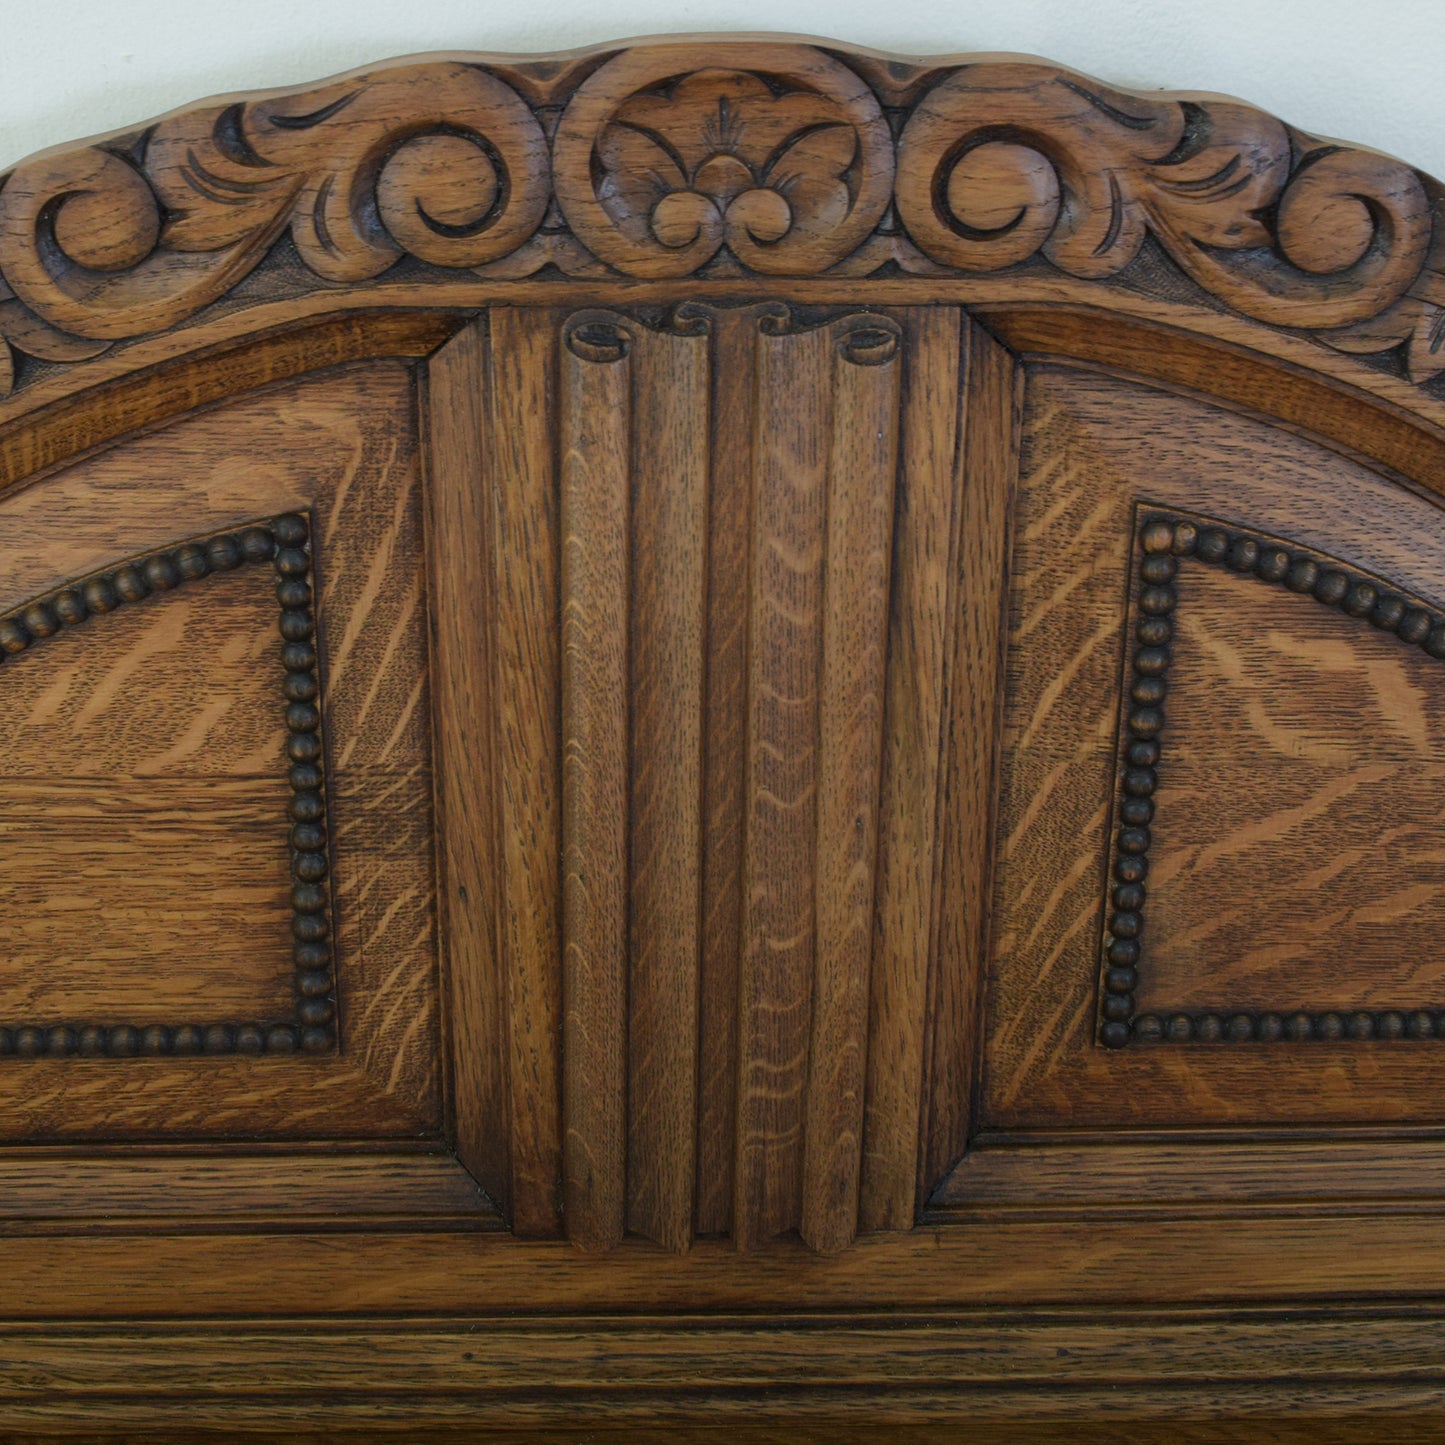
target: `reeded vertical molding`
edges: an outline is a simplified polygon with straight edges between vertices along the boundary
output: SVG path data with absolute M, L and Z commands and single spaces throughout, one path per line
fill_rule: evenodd
M 697 1146 L 698 1006 L 701 906 L 704 697 L 705 693 L 710 386 L 707 322 L 700 316 L 690 334 L 647 332 L 633 350 L 631 641 L 632 707 L 628 1063 L 628 1229 L 675 1250 L 685 1250 L 693 1236 Z
M 564 1208 L 568 1237 L 594 1249 L 618 1244 L 625 1233 L 627 1073 L 629 667 L 628 624 L 632 394 L 631 331 L 619 319 L 584 313 L 569 319 L 561 361 L 560 411 L 563 805 L 563 990 Z
M 708 519 L 707 629 L 702 924 L 700 964 L 696 1230 L 701 1236 L 729 1233 L 733 1217 L 738 1089 L 737 1062 L 739 957 L 742 936 L 747 714 L 750 548 L 752 530 L 758 309 L 721 309 L 712 316 L 711 417 L 711 483 Z
M 793 1232 L 818 1251 L 844 1250 L 859 1232 L 912 1224 L 931 1071 L 972 1057 L 957 1025 L 968 1010 L 966 979 L 934 980 L 934 959 L 964 944 L 939 932 L 940 898 L 962 867 L 976 933 L 984 887 L 969 873 L 987 830 L 990 765 L 967 738 L 949 755 L 969 776 L 943 813 L 946 726 L 992 726 L 1003 530 L 993 423 L 969 424 L 985 459 L 964 462 L 965 346 L 959 312 L 934 308 L 813 318 L 770 304 L 734 309 L 681 306 L 665 324 L 612 311 L 499 311 L 452 344 L 432 368 L 435 559 L 453 575 L 438 583 L 437 677 L 451 704 L 442 750 L 455 1029 L 458 1148 L 527 1234 L 559 1232 L 586 1248 L 609 1249 L 630 1233 L 684 1251 L 696 1234 L 728 1234 L 744 1249 Z M 481 487 L 466 495 L 450 428 L 483 430 Z M 952 658 L 952 631 L 975 595 L 984 608 Z M 949 1012 L 929 1036 L 929 988 Z M 939 872 L 945 816 L 955 843 Z M 483 560 L 473 599 L 465 559 Z M 950 714 L 948 668 L 962 679 Z M 1004 386 L 1004 369 L 969 372 Z
M 499 308 L 490 313 L 488 389 L 490 411 L 483 439 L 481 488 L 492 500 L 493 551 L 492 594 L 495 600 L 496 732 L 500 848 L 498 964 L 505 982 L 510 1027 L 503 1046 L 509 1065 L 513 1230 L 522 1235 L 547 1236 L 560 1231 L 561 1120 L 560 1059 L 561 1013 L 561 763 L 558 712 L 560 692 L 559 561 L 556 458 L 558 318 L 554 311 Z
M 834 346 L 827 329 L 804 332 L 759 335 L 754 430 L 754 492 L 747 671 L 747 742 L 742 934 L 739 956 L 737 1148 L 733 1234 L 740 1247 L 748 1247 L 799 1226 L 804 1108 L 814 978 L 818 701 L 822 640 L 823 578 Z
M 819 719 L 815 889 L 815 968 L 804 1143 L 801 1230 L 803 1240 L 818 1250 L 838 1251 L 850 1243 L 857 1229 L 874 933 L 874 904 L 887 654 L 890 568 L 899 425 L 900 327 L 888 318 L 850 318 L 833 327 L 832 419 L 829 451 Z

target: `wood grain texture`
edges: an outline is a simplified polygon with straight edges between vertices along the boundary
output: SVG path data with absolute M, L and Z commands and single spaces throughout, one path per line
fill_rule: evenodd
M 632 392 L 631 362 L 625 355 L 611 361 L 580 355 L 573 341 L 581 325 L 609 329 L 613 322 L 572 320 L 561 360 L 559 419 L 561 523 L 563 822 L 563 1137 L 564 1205 L 569 1239 L 597 1249 L 620 1242 L 626 1225 L 628 926 L 629 594 Z
M 0 1216 L 12 1230 L 28 1225 L 37 1234 L 63 1226 L 71 1229 L 143 1223 L 152 1229 L 205 1231 L 224 1221 L 232 1226 L 283 1223 L 322 1226 L 342 1218 L 473 1220 L 497 1228 L 501 1221 L 475 1181 L 448 1153 L 339 1153 L 331 1151 L 230 1154 L 216 1150 L 63 1153 L 43 1148 L 0 1162 Z
M 281 512 L 313 513 L 327 733 L 361 727 L 368 737 L 344 742 L 332 757 L 333 827 L 346 859 L 333 858 L 344 1012 L 354 1007 L 354 1054 L 329 1073 L 292 1064 L 225 1067 L 210 1059 L 154 1061 L 106 1094 L 102 1061 L 29 1065 L 0 1074 L 8 1137 L 148 1137 L 248 1130 L 258 1135 L 427 1131 L 439 1118 L 430 842 L 428 721 L 420 582 L 419 481 L 408 378 L 402 367 L 386 365 L 314 379 L 188 418 L 7 495 L 0 570 L 10 605 L 110 562 Z M 291 970 L 283 704 L 274 580 L 247 569 L 89 621 L 6 666 L 14 701 L 33 725 L 10 787 L 37 787 L 56 765 L 19 763 L 39 752 L 44 730 L 64 734 L 63 714 L 85 727 L 72 743 L 89 761 L 66 772 L 60 808 L 75 820 L 30 842 L 6 834 L 38 861 L 48 846 L 80 858 L 65 831 L 146 837 L 165 865 L 150 903 L 137 883 L 135 846 L 91 852 L 85 896 L 106 908 L 102 924 L 58 935 L 83 970 L 106 969 L 106 981 L 77 982 L 77 997 L 110 1014 L 110 984 L 155 1015 L 167 977 L 192 999 L 209 977 L 224 997 L 276 995 Z M 351 787 L 369 771 L 378 778 L 361 815 Z M 125 658 L 147 659 L 162 692 L 156 697 Z M 190 982 L 150 962 L 158 951 L 185 968 Z M 60 671 L 41 687 L 47 653 L 60 659 Z M 213 587 L 220 607 L 207 619 L 203 599 Z M 67 894 L 44 889 L 61 906 Z
M 493 514 L 478 471 L 484 418 L 488 416 L 486 327 L 480 322 L 464 329 L 429 361 L 426 374 L 432 670 L 437 753 L 440 889 L 450 1003 L 450 1057 L 457 1156 L 507 1215 L 511 1209 L 508 991 L 499 953 L 500 797 L 497 745 L 496 632 L 493 620 Z
M 629 645 L 631 670 L 628 1020 L 628 1228 L 674 1249 L 686 1249 L 694 1232 L 698 1150 L 699 959 L 701 954 L 703 757 L 707 615 L 710 356 L 707 336 L 639 332 L 632 351 L 631 540 Z
M 701 870 L 702 932 L 699 955 L 696 1226 L 699 1236 L 727 1234 L 733 1218 L 738 1087 L 737 1066 L 739 962 L 743 912 L 743 854 L 745 830 L 749 596 L 755 437 L 752 413 L 756 391 L 756 313 L 721 309 L 712 320 L 710 435 L 711 468 L 708 525 L 704 836 Z
M 1249 516 L 1254 526 L 1381 574 L 1439 607 L 1442 557 L 1434 506 L 1387 477 L 1252 418 L 1174 395 L 1080 371 L 1033 371 L 1012 609 L 1004 749 L 1008 759 L 999 846 L 998 921 L 990 967 L 984 1115 L 992 1124 L 1148 1125 L 1433 1120 L 1438 1114 L 1426 1067 L 1372 1045 L 1321 1045 L 1323 1052 L 1268 1050 L 1251 1062 L 1202 1061 L 1193 1051 L 1156 1050 L 1151 1061 L 1107 1062 L 1085 1041 L 1094 1031 L 1096 973 L 1075 972 L 1099 945 L 1130 546 L 1135 498 L 1224 518 Z M 1212 788 L 1228 790 L 1233 771 L 1251 764 L 1233 757 Z M 1224 721 L 1229 705 L 1213 694 L 1201 704 Z M 1151 438 L 1146 452 L 1129 440 L 1143 432 Z
M 965 395 L 967 399 L 957 466 L 959 522 L 955 633 L 948 692 L 948 739 L 941 807 L 936 958 L 929 1003 L 930 1028 L 926 1043 L 931 1082 L 926 1129 L 919 1158 L 919 1192 L 923 1198 L 963 1152 L 978 1123 L 975 1100 L 983 1054 L 984 989 L 995 910 L 991 898 L 1000 769 L 1005 741 L 1001 736 L 1012 515 L 1017 482 L 1021 381 L 1013 358 L 978 326 L 970 326 L 967 338 Z
M 1316 1440 L 1328 1445 L 1378 1439 L 1382 1409 L 1395 1396 L 1388 1418 L 1390 1437 L 1413 1442 L 1434 1439 L 1422 1411 L 1438 1401 L 1428 1373 L 1439 1314 L 1429 1306 L 1334 1317 L 1320 1308 L 1076 1313 L 917 1312 L 886 1322 L 855 1313 L 820 1320 L 789 1314 L 764 1322 L 735 1313 L 711 1321 L 573 1317 L 494 1323 L 484 1335 L 467 1317 L 430 1319 L 397 1327 L 372 1314 L 345 1325 L 307 1320 L 308 1349 L 296 1353 L 297 1333 L 253 1323 L 148 1324 L 61 1332 L 27 1323 L 7 1328 L 2 1347 L 18 1364 L 0 1419 L 41 1430 L 77 1413 L 143 1430 L 181 1421 L 225 1441 L 259 1438 L 236 1430 L 284 1421 L 287 1435 L 309 1445 L 339 1420 L 365 1440 L 613 1441 L 718 1440 L 723 1434 L 759 1445 L 888 1439 L 927 1441 L 966 1435 L 987 1445 L 1132 1439 L 1209 1445 Z M 840 1388 L 861 1404 L 839 1417 Z M 579 1410 L 593 1422 L 580 1434 Z
M 278 780 L 284 771 L 285 724 L 279 672 L 275 577 L 269 568 L 245 567 L 169 594 L 158 594 L 47 638 L 44 645 L 6 660 L 0 702 L 0 725 L 6 741 L 6 774 L 14 779 L 43 775 L 146 778 L 266 776 Z
M 1185 1138 L 1151 1142 L 1098 1139 L 1091 1142 L 1014 1137 L 980 1137 L 929 1201 L 927 1218 L 939 1223 L 950 1218 L 950 1212 L 993 1208 L 1020 1211 L 1130 1208 L 1140 1212 L 1267 1205 L 1318 1206 L 1322 1201 L 1369 1209 L 1387 1196 L 1399 1203 L 1432 1201 L 1445 1193 L 1445 1150 L 1438 1139 L 1396 1134 L 1373 1137 L 1273 1138 L 1262 1148 L 1259 1140 Z
M 1429 1008 L 1445 995 L 1445 961 L 1438 956 L 1442 880 L 1438 825 L 1442 802 L 1441 710 L 1445 673 L 1436 658 L 1312 598 L 1198 564 L 1185 564 L 1169 680 L 1167 746 L 1153 824 L 1141 1009 L 1326 1010 Z
M 213 1319 L 463 1314 L 490 1323 L 506 1313 L 695 1316 L 747 1310 L 763 1317 L 798 1308 L 817 1322 L 837 1313 L 881 1314 L 885 1330 L 907 1310 L 1020 1309 L 1061 1312 L 1273 1305 L 1296 1310 L 1320 1304 L 1427 1303 L 1438 1298 L 1442 1280 L 1440 1211 L 1431 1203 L 1354 1202 L 1333 1209 L 1241 1208 L 1040 1212 L 861 1237 L 845 1252 L 821 1255 L 792 1238 L 744 1253 L 727 1241 L 697 1241 L 682 1255 L 636 1240 L 607 1251 L 587 1251 L 471 1226 L 420 1231 L 379 1226 L 256 1232 L 238 1229 L 166 1236 L 166 1270 L 155 1270 L 155 1240 L 123 1231 L 66 1231 L 64 1249 L 39 1250 L 26 1234 L 0 1240 L 10 1318 L 58 1322 L 81 1315 L 91 1321 L 193 1320 L 198 1312 Z M 1191 1249 L 1208 1249 L 1210 1269 L 1180 1269 L 1178 1259 Z M 225 1292 L 212 1286 L 240 1250 L 249 1266 L 228 1278 Z M 331 1266 L 325 1289 L 318 1290 L 312 1269 L 320 1258 Z
M 557 415 L 557 317 L 503 309 L 491 316 L 487 375 L 491 408 L 480 462 L 483 492 L 493 498 L 494 556 L 501 837 L 501 960 L 511 1024 L 508 1047 L 511 1091 L 512 1225 L 522 1235 L 551 1235 L 559 1229 L 562 1138 L 561 1107 L 561 814 L 559 532 L 554 429 Z
M 837 1250 L 849 1244 L 857 1230 L 875 921 L 875 889 L 886 686 L 890 575 L 897 468 L 901 371 L 898 335 L 871 324 L 866 334 L 888 357 L 860 362 L 850 354 L 860 335 L 860 323 L 845 321 L 834 328 L 833 407 L 828 464 L 818 721 L 815 891 L 816 957 L 805 1114 L 800 1223 L 801 1236 L 815 1248 Z
M 815 864 L 818 715 L 832 350 L 826 329 L 793 336 L 760 336 L 753 453 L 755 466 L 748 669 L 747 778 L 742 927 L 739 970 L 737 1146 L 733 1235 L 743 1248 L 797 1226 L 801 1199 L 801 1158 L 815 945 Z
M 66 1024 L 167 1024 L 289 1017 L 293 1010 L 289 857 L 286 845 L 287 790 L 282 777 L 239 779 L 51 777 L 0 783 L 0 820 L 7 862 L 0 887 L 0 907 L 7 918 L 4 979 L 0 981 L 0 1019 L 8 1026 Z
M 884 739 L 879 816 L 877 907 L 867 1048 L 868 1072 L 858 1226 L 865 1231 L 908 1228 L 913 1224 L 924 1098 L 928 993 L 938 911 L 935 887 L 939 811 L 956 519 L 955 473 L 959 443 L 963 336 L 957 311 L 909 311 L 902 317 L 909 370 L 902 407 Z

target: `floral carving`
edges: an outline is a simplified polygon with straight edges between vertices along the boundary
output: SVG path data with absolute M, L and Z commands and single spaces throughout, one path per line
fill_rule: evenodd
M 402 259 L 505 283 L 543 274 L 598 278 L 870 276 L 882 268 L 939 276 L 1005 271 L 1028 262 L 1102 284 L 1147 273 L 1136 264 L 1150 244 L 1218 303 L 1265 324 L 1306 330 L 1339 351 L 1398 354 L 1399 367 L 1418 384 L 1445 374 L 1445 238 L 1436 237 L 1440 187 L 1391 158 L 1313 139 L 1240 102 L 1129 95 L 1039 63 L 913 64 L 839 55 L 807 44 L 720 41 L 646 44 L 609 55 L 507 63 L 460 58 L 402 64 L 291 93 L 202 105 L 119 140 L 52 152 L 23 163 L 0 183 L 0 344 L 0 395 L 10 388 L 12 357 L 76 364 L 121 341 L 181 324 L 229 294 L 273 254 L 288 286 L 365 287 Z
M 632 50 L 583 83 L 564 116 L 557 138 L 555 168 L 559 201 L 570 224 L 596 254 L 627 274 L 658 277 L 690 274 L 726 248 L 739 263 L 768 275 L 814 274 L 845 258 L 877 224 L 887 206 L 892 180 L 892 145 L 877 100 L 854 73 L 805 46 L 719 46 L 719 65 L 678 75 L 676 51 Z

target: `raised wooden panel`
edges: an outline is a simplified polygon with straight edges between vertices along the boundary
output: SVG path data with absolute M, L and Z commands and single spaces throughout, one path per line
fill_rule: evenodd
M 409 373 L 383 363 L 295 384 L 185 419 L 51 474 L 3 501 L 0 719 L 8 744 L 0 791 L 0 900 L 9 918 L 0 999 L 0 1136 L 13 1140 L 439 1135 L 442 1113 L 421 500 Z
M 727 311 L 683 306 L 664 324 L 622 311 L 497 315 L 440 357 L 432 395 L 468 376 L 499 416 L 525 389 L 554 407 L 559 440 L 552 472 L 532 471 L 531 529 L 519 532 L 500 511 L 476 524 L 494 600 L 442 653 L 498 669 L 489 756 L 464 755 L 483 809 L 501 808 L 493 857 L 531 839 L 536 863 L 560 864 L 560 898 L 538 893 L 524 915 L 504 887 L 491 895 L 502 932 L 454 937 L 453 965 L 490 956 L 511 994 L 505 1011 L 480 994 L 462 1000 L 469 1051 L 490 1046 L 513 1054 L 505 1082 L 476 1072 L 458 1106 L 463 1138 L 507 1089 L 513 1154 L 493 1163 L 516 1200 L 519 1151 L 560 1097 L 563 1216 L 575 1242 L 608 1247 L 632 1232 L 684 1250 L 695 1235 L 727 1234 L 747 1247 L 795 1230 L 818 1249 L 842 1249 L 858 1231 L 866 1165 L 874 1190 L 865 1228 L 911 1220 L 919 1157 L 928 983 L 935 939 L 935 803 L 943 756 L 942 724 L 962 341 L 958 315 L 796 314 L 781 305 Z M 523 1040 L 542 1020 L 518 1015 L 518 986 L 560 989 L 561 1085 L 550 1097 Z M 548 672 L 507 670 L 508 634 L 523 625 L 516 583 L 530 568 L 538 579 L 525 634 L 536 649 L 551 610 L 558 663 L 547 697 Z M 478 414 L 482 484 L 513 466 L 515 435 Z M 449 908 L 468 917 L 467 878 L 494 889 L 453 836 Z M 545 1229 L 548 1207 L 514 1206 L 519 1230 Z M 527 719 L 528 751 L 512 751 L 510 719 Z M 557 718 L 558 744 L 544 743 L 543 720 Z M 534 939 L 522 952 L 508 933 L 523 927 Z M 555 515 L 553 543 L 535 530 Z
M 1106 922 L 1106 965 L 1133 968 L 1138 981 L 1105 969 L 1104 1021 L 1128 1024 L 1130 1041 L 1263 1043 L 1434 1037 L 1445 981 L 1440 939 L 1445 917 L 1445 857 L 1438 834 L 1445 793 L 1441 733 L 1445 695 L 1445 619 L 1414 598 L 1319 553 L 1200 517 L 1145 513 L 1141 518 L 1132 648 L 1113 864 L 1116 881 Z M 1105 1043 L 1125 1042 L 1121 1030 L 1109 1030 Z
M 284 1023 L 299 1010 L 291 957 L 293 861 L 287 837 L 292 790 L 286 786 L 287 699 L 281 685 L 276 576 L 271 565 L 247 567 L 236 534 L 225 534 L 82 580 L 0 619 L 0 640 L 8 645 L 0 701 L 9 775 L 0 786 L 0 818 L 9 851 L 0 900 L 8 918 L 5 979 L 0 986 L 0 1056 L 227 1051 L 242 1019 L 248 1047 L 297 1048 L 305 1026 L 313 1047 L 330 1047 L 335 992 L 329 964 L 324 800 L 320 797 L 303 869 L 313 911 L 300 926 L 319 935 L 307 980 L 309 1025 Z M 302 751 L 320 751 L 315 704 L 303 701 L 308 726 Z M 276 545 L 271 529 L 255 528 L 256 562 L 269 562 Z M 305 624 L 312 631 L 308 557 L 300 551 Z M 294 685 L 316 697 L 315 666 L 296 672 Z M 208 686 L 219 661 L 222 687 Z
M 1439 1120 L 1433 1045 L 1418 1040 L 1440 965 L 1430 917 L 1440 880 L 1431 830 L 1436 763 L 1431 722 L 1442 681 L 1429 641 L 1445 603 L 1445 535 L 1436 506 L 1384 475 L 1258 420 L 1087 370 L 1031 369 L 1014 542 L 995 929 L 985 1010 L 986 1049 L 983 1128 L 1362 1124 Z M 1146 528 L 1175 517 L 1192 552 L 1145 552 Z M 1312 561 L 1326 598 L 1290 590 L 1294 562 Z
M 1445 190 L 1400 161 L 1308 135 L 1234 100 L 1120 91 L 1033 59 L 893 57 L 789 39 L 677 38 L 550 57 L 441 56 L 180 110 L 139 129 L 22 161 L 0 187 L 0 1367 L 0 1429 L 497 1428 L 729 1429 L 796 1438 L 1053 1417 L 1058 1437 L 1140 1435 L 1139 1418 L 1250 1415 L 1271 1439 L 1371 1405 L 1440 1411 L 1445 1178 L 1441 692 L 1445 655 Z M 126 605 L 83 617 L 71 593 L 131 568 Z M 248 566 L 194 568 L 192 548 L 249 535 Z

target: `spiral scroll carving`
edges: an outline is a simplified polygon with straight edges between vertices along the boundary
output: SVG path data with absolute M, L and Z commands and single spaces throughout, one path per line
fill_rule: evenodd
M 1398 352 L 1397 368 L 1421 384 L 1445 371 L 1445 238 L 1437 238 L 1441 188 L 1397 160 L 1308 137 L 1237 101 L 1125 94 L 1041 63 L 988 61 L 957 64 L 887 62 L 797 42 L 652 43 L 596 56 L 509 62 L 457 59 L 402 64 L 288 94 L 204 105 L 121 140 L 54 152 L 20 164 L 0 187 L 0 391 L 6 389 L 10 356 L 73 365 L 121 341 L 178 325 L 226 298 L 262 264 L 274 264 L 286 288 L 367 287 L 404 259 L 442 289 L 449 273 L 473 271 L 498 284 L 542 279 L 764 278 L 1055 271 L 1086 282 L 1131 284 L 1162 255 L 1216 303 L 1265 324 L 1306 331 L 1344 352 Z
M 941 82 L 921 100 L 902 133 L 898 209 L 909 234 L 927 256 L 966 271 L 996 271 L 1040 254 L 1068 274 L 1092 280 L 1117 276 L 1135 260 L 1149 233 L 1196 283 L 1244 315 L 1273 324 L 1324 329 L 1366 320 L 1399 299 L 1424 266 L 1432 231 L 1429 202 L 1419 176 L 1401 162 L 1340 148 L 1314 145 L 1295 164 L 1290 133 L 1281 122 L 1238 103 L 1150 101 L 1084 84 L 1047 67 L 1012 64 L 967 66 Z
M 215 300 L 248 275 L 287 228 L 304 264 L 325 283 L 359 283 L 375 278 L 405 254 L 442 267 L 473 267 L 513 251 L 537 229 L 547 204 L 546 149 L 540 124 L 518 93 L 480 67 L 444 62 L 401 68 L 278 99 L 208 107 L 159 122 L 133 157 L 95 146 L 39 158 L 16 169 L 0 195 L 0 270 L 14 295 L 47 325 L 79 337 L 112 341 L 171 326 Z

